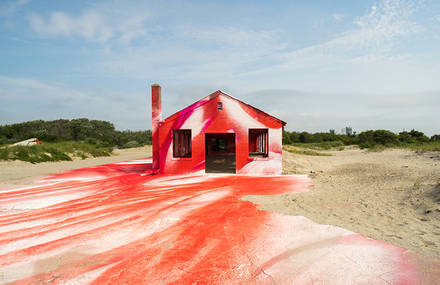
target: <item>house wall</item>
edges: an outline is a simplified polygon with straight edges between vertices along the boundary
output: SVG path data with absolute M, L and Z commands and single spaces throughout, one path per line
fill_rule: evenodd
M 172 120 L 162 122 L 159 128 L 159 156 L 160 172 L 167 174 L 185 173 L 197 171 L 204 171 L 205 167 L 205 133 L 235 133 L 236 137 L 236 165 L 237 173 L 242 174 L 281 174 L 282 170 L 282 123 L 257 110 L 227 96 L 221 94 L 211 100 L 208 98 L 189 108 L 182 110 L 181 113 Z M 249 128 L 268 128 L 269 146 L 269 156 L 265 158 L 260 157 L 251 159 L 248 155 L 249 151 L 249 143 L 248 132 Z M 172 133 L 173 129 L 192 129 L 192 158 L 173 158 L 172 137 Z M 217 109 L 217 102 L 222 102 L 223 106 L 222 110 Z

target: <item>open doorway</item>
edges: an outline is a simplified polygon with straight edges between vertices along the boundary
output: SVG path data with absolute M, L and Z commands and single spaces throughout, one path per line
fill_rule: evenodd
M 236 157 L 235 134 L 233 133 L 205 133 L 205 173 L 236 173 Z

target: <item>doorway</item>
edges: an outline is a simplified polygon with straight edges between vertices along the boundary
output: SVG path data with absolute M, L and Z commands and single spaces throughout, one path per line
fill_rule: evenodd
M 205 133 L 205 173 L 236 173 L 236 156 L 235 133 Z

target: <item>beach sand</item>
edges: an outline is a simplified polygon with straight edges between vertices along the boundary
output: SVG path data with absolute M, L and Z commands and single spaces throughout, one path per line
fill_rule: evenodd
M 93 166 L 131 160 L 142 158 L 151 157 L 152 150 L 150 146 L 144 146 L 144 147 L 125 149 L 115 149 L 112 156 L 82 159 L 76 158 L 72 161 L 50 162 L 45 162 L 36 164 L 20 161 L 0 161 L 0 189 L 12 187 L 17 187 L 17 185 L 28 185 L 47 175 L 52 174 L 59 173 L 64 171 Z
M 260 205 L 260 209 L 295 215 L 304 216 L 318 223 L 339 226 L 358 233 L 403 247 L 426 256 L 440 259 L 440 156 L 437 152 L 420 154 L 405 150 L 388 150 L 381 152 L 370 152 L 353 148 L 340 151 L 327 151 L 333 156 L 311 156 L 283 153 L 284 173 L 289 174 L 309 174 L 315 185 L 309 192 L 292 194 L 248 196 L 243 198 Z M 64 162 L 53 162 L 34 164 L 18 161 L 0 162 L 0 189 L 13 188 L 23 185 L 29 185 L 46 175 L 73 169 L 142 158 L 151 157 L 151 145 L 146 147 L 120 150 L 116 150 L 114 156 Z
M 284 170 L 285 174 L 307 174 L 311 176 L 315 186 L 306 193 L 287 194 L 274 196 L 250 196 L 243 198 L 260 205 L 260 209 L 268 210 L 287 214 L 304 216 L 318 223 L 338 226 L 373 238 L 391 243 L 432 258 L 440 259 L 440 157 L 438 153 L 426 153 L 420 154 L 407 150 L 388 150 L 380 152 L 373 152 L 353 148 L 342 151 L 329 151 L 333 156 L 307 156 L 283 152 Z

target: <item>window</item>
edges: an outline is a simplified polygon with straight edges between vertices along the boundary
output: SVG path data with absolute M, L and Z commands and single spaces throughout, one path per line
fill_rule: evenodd
M 217 105 L 218 110 L 222 110 L 223 108 L 222 102 L 218 102 Z
M 192 155 L 191 134 L 191 130 L 173 130 L 173 157 L 177 157 L 190 158 Z
M 249 157 L 253 156 L 266 157 L 268 156 L 268 129 L 249 129 Z

